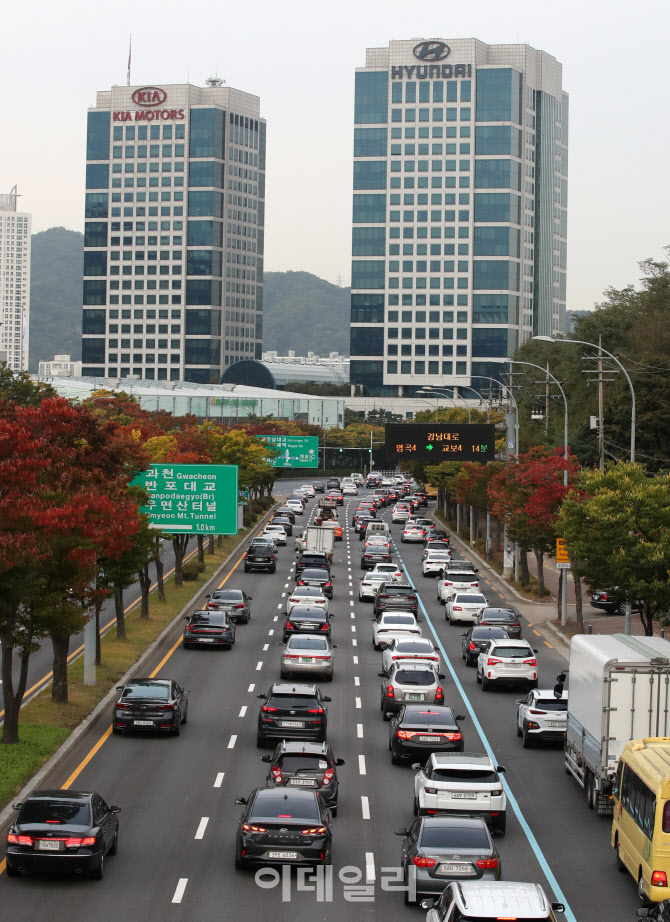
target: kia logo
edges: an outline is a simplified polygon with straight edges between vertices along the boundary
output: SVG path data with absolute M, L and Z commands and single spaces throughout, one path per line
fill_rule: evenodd
M 135 104 L 148 107 L 160 105 L 166 101 L 167 97 L 167 93 L 161 88 L 151 87 L 143 87 L 133 92 L 132 99 Z
M 415 57 L 423 61 L 431 61 L 436 62 L 445 59 L 450 53 L 450 49 L 448 45 L 441 41 L 434 40 L 430 41 L 425 41 L 418 44 L 414 47 L 413 52 Z

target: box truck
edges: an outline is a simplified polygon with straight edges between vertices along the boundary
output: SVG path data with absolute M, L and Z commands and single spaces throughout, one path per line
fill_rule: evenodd
M 608 635 L 575 635 L 571 640 L 568 676 L 568 716 L 565 749 L 565 767 L 584 789 L 588 806 L 603 815 L 612 812 L 611 790 L 618 761 L 628 740 L 649 737 L 667 737 L 670 733 L 670 642 L 658 637 L 637 637 L 621 634 Z M 565 674 L 561 674 L 555 690 L 557 696 L 562 691 Z
M 315 551 L 321 551 L 326 553 L 332 562 L 335 539 L 334 530 L 330 528 L 324 528 L 320 526 L 307 526 L 301 536 L 296 539 L 296 548 L 304 552 Z M 298 541 L 300 544 L 298 548 Z

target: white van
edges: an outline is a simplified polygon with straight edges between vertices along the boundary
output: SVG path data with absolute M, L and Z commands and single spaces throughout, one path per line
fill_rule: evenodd
M 352 473 L 350 479 L 358 486 L 363 486 L 365 482 L 364 477 L 359 473 Z

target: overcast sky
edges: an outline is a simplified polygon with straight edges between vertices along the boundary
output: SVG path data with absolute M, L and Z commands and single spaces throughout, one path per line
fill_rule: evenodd
M 591 308 L 607 286 L 621 287 L 639 280 L 638 260 L 663 257 L 663 247 L 670 243 L 668 161 L 670 139 L 668 30 L 670 25 L 670 4 L 665 0 L 639 0 L 625 7 L 600 0 L 517 0 L 512 4 L 483 0 L 447 4 L 442 0 L 341 0 L 327 4 L 318 0 L 258 0 L 245 3 L 197 2 L 43 2 L 5 4 L 2 17 L 3 35 L 0 69 L 4 115 L 0 159 L 0 193 L 19 183 L 20 208 L 33 214 L 33 232 L 59 225 L 83 231 L 85 125 L 87 108 L 95 104 L 96 91 L 126 82 L 129 35 L 132 31 L 132 85 L 190 82 L 200 86 L 216 72 L 232 86 L 258 95 L 268 125 L 265 269 L 307 271 L 349 285 L 354 68 L 365 64 L 365 47 L 385 46 L 390 39 L 475 37 L 489 43 L 525 43 L 554 55 L 563 64 L 563 87 L 570 95 L 568 241 L 568 309 Z

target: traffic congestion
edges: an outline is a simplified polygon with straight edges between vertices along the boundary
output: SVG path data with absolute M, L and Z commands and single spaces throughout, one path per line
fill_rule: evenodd
M 244 911 L 285 919 L 358 919 L 362 908 L 387 918 L 468 919 L 632 919 L 639 904 L 631 881 L 617 873 L 609 840 L 611 823 L 584 810 L 583 795 L 563 769 L 569 679 L 557 695 L 553 688 L 566 660 L 513 608 L 493 576 L 484 576 L 433 518 L 428 496 L 400 477 L 387 481 L 297 484 L 215 589 L 196 601 L 173 645 L 150 673 L 121 686 L 101 742 L 92 755 L 83 741 L 47 791 L 36 792 L 18 808 L 8 843 L 1 901 L 8 915 L 36 917 L 46 896 L 53 919 L 97 913 L 143 917 L 151 908 L 162 918 L 207 919 Z M 31 872 L 72 869 L 75 876 L 105 879 L 97 886 Z M 77 792 L 93 792 L 82 805 Z

